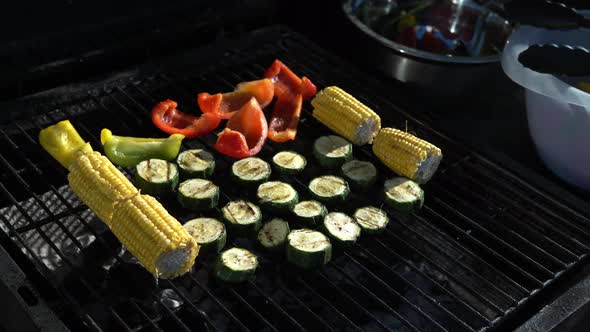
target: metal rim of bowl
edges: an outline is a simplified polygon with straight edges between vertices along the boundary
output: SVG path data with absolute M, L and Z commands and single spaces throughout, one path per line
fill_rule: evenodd
M 493 55 L 473 57 L 456 56 L 446 55 L 441 55 L 420 50 L 403 45 L 386 38 L 377 33 L 360 21 L 357 17 L 352 14 L 352 8 L 349 1 L 345 1 L 343 4 L 342 9 L 350 21 L 366 34 L 370 36 L 388 48 L 398 53 L 411 56 L 419 59 L 452 64 L 485 64 L 497 62 L 501 61 L 501 53 L 497 55 Z

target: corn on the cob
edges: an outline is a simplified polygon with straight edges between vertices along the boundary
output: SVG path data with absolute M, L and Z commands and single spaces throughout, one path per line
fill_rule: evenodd
M 376 113 L 356 99 L 341 89 L 335 86 L 330 86 L 319 92 L 311 102 L 314 107 L 313 116 L 319 121 L 335 132 L 357 145 L 363 145 L 372 142 L 374 137 L 381 127 L 381 119 Z
M 140 194 L 133 184 L 105 157 L 97 152 L 92 152 L 88 144 L 83 142 L 69 121 L 63 121 L 58 124 L 44 129 L 40 134 L 40 142 L 63 166 L 69 168 L 68 180 L 72 189 L 79 197 L 98 217 L 108 225 L 114 234 L 121 242 L 139 261 L 145 268 L 157 277 L 164 278 L 171 278 L 188 272 L 193 265 L 200 247 L 181 224 L 165 210 L 163 206 L 153 197 Z
M 442 153 L 440 149 L 432 144 L 400 130 L 392 128 L 384 128 L 379 131 L 376 137 L 372 148 L 375 155 L 387 166 L 395 172 L 419 183 L 425 183 L 431 178 L 437 169 L 442 158 Z

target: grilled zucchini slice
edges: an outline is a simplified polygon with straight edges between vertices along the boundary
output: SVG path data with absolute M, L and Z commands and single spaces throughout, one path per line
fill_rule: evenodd
M 324 219 L 323 226 L 328 235 L 338 243 L 346 246 L 351 245 L 358 239 L 361 233 L 361 229 L 354 219 L 344 213 L 338 212 L 330 212 Z
M 258 264 L 258 259 L 256 255 L 246 249 L 238 248 L 230 248 L 230 249 L 223 251 L 218 258 L 215 264 L 213 271 L 214 276 L 220 280 L 225 282 L 234 283 L 242 282 L 254 275 Z
M 332 204 L 344 202 L 349 195 L 350 191 L 347 181 L 340 177 L 328 175 L 315 178 L 309 183 L 308 187 L 313 197 L 317 200 L 327 204 Z
M 143 193 L 153 195 L 161 195 L 166 194 L 174 190 L 178 184 L 179 178 L 178 170 L 176 165 L 165 160 L 157 159 L 150 159 L 140 162 L 135 168 L 135 182 L 137 186 Z
M 340 136 L 330 135 L 328 136 L 322 136 L 315 141 L 313 147 L 313 153 L 320 165 L 326 168 L 332 169 L 340 167 L 346 162 L 352 159 L 352 144 Z
M 258 187 L 257 194 L 260 206 L 269 210 L 277 212 L 285 212 L 290 211 L 299 200 L 297 191 L 290 185 L 286 183 L 278 181 L 270 181 L 262 184 Z
M 261 246 L 265 249 L 275 251 L 284 248 L 285 243 L 290 230 L 288 222 L 282 219 L 275 218 L 264 224 L 258 233 L 257 239 Z
M 385 203 L 400 212 L 408 213 L 422 207 L 424 202 L 424 192 L 417 183 L 409 179 L 402 177 L 397 177 L 385 181 L 384 185 Z
M 309 229 L 300 229 L 291 231 L 287 237 L 287 244 L 286 255 L 289 262 L 303 269 L 311 269 L 318 268 L 326 264 L 331 260 L 332 254 L 332 246 L 329 239 L 325 235 L 320 232 Z
M 194 178 L 209 178 L 214 173 L 215 167 L 215 160 L 212 154 L 203 149 L 192 149 L 184 151 L 178 155 L 177 162 L 180 172 L 181 177 L 185 179 Z
M 205 210 L 217 207 L 219 198 L 219 187 L 209 180 L 194 178 L 196 179 L 190 179 L 183 182 L 179 185 L 177 197 L 179 202 L 183 207 L 195 210 Z
M 268 180 L 271 174 L 271 166 L 265 161 L 256 157 L 251 157 L 242 159 L 233 163 L 231 173 L 232 173 L 232 177 L 237 183 L 252 186 L 258 185 Z
M 303 171 L 307 163 L 306 159 L 301 155 L 295 152 L 291 151 L 283 151 L 274 155 L 272 159 L 273 164 L 274 168 L 279 174 L 288 175 L 294 175 L 299 173 Z
M 227 225 L 230 232 L 240 235 L 244 235 L 246 236 L 254 234 L 260 229 L 262 215 L 260 208 L 256 205 L 250 202 L 242 200 L 228 202 L 222 209 L 222 216 Z
M 222 250 L 226 243 L 227 235 L 224 224 L 218 220 L 213 218 L 198 218 L 187 221 L 183 226 L 194 239 L 200 247 L 199 251 L 199 255 L 203 254 L 218 253 Z
M 383 232 L 387 226 L 389 222 L 389 218 L 386 212 L 378 208 L 371 206 L 360 208 L 355 211 L 354 217 L 356 221 L 362 229 L 362 232 L 369 234 L 374 234 Z
M 377 169 L 372 163 L 367 161 L 352 160 L 342 165 L 341 170 L 344 177 L 352 188 L 354 190 L 364 191 L 370 188 L 375 183 L 377 176 Z
M 293 207 L 293 211 L 299 223 L 305 227 L 310 228 L 315 227 L 321 224 L 324 218 L 328 212 L 325 206 L 321 203 L 312 199 L 307 201 L 302 201 L 298 203 Z

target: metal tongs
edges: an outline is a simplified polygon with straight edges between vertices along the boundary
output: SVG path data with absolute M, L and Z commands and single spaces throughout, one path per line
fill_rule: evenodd
M 575 10 L 590 9 L 590 0 L 559 0 L 555 1 L 539 0 L 510 0 L 503 3 L 505 17 L 513 22 L 554 30 L 570 30 L 582 28 L 590 28 L 590 20 L 579 13 Z M 573 77 L 590 76 L 590 53 L 587 49 L 574 45 L 552 44 L 541 45 L 537 44 L 531 46 L 520 54 L 518 59 L 521 64 L 528 68 L 538 72 L 556 75 L 563 75 Z

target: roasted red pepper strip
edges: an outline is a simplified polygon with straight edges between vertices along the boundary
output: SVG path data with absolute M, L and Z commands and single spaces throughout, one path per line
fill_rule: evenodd
M 316 94 L 317 90 L 316 86 L 306 77 L 300 78 L 291 71 L 285 64 L 278 60 L 275 60 L 265 73 L 263 77 L 272 79 L 274 86 L 274 92 L 275 96 L 280 97 L 286 94 L 291 94 L 295 96 L 298 94 L 302 94 L 303 100 L 307 100 Z
M 266 107 L 272 100 L 274 95 L 274 83 L 269 79 L 255 80 L 257 81 L 243 82 L 238 84 L 233 92 L 223 93 L 219 93 L 212 95 L 208 93 L 198 93 L 198 104 L 203 113 L 219 113 L 222 119 L 228 119 L 239 109 L 250 100 L 254 96 L 262 108 Z
M 302 95 L 299 94 L 293 97 L 292 96 L 284 97 L 279 97 L 275 103 L 269 127 L 268 138 L 275 142 L 280 142 L 280 143 L 295 139 L 302 106 Z
M 296 75 L 284 64 L 280 60 L 275 60 L 272 65 L 268 68 L 264 76 L 267 78 L 271 78 L 274 83 L 275 94 L 277 101 L 274 106 L 271 120 L 269 126 L 269 139 L 276 142 L 284 142 L 295 139 L 302 106 L 302 100 L 308 99 L 315 95 L 317 88 L 310 80 L 305 77 L 301 79 Z
M 215 145 L 216 150 L 226 155 L 236 158 L 243 158 L 255 155 L 260 151 L 266 140 L 268 133 L 268 127 L 266 119 L 256 99 L 253 97 L 244 105 L 228 120 L 226 128 L 218 135 L 218 139 Z
M 200 116 L 196 116 L 181 112 L 177 108 L 177 103 L 172 100 L 165 100 L 155 105 L 151 113 L 152 122 L 161 130 L 169 134 L 181 134 L 188 138 L 193 138 L 203 136 L 211 132 L 216 129 L 221 121 L 221 119 L 218 113 L 206 113 Z

